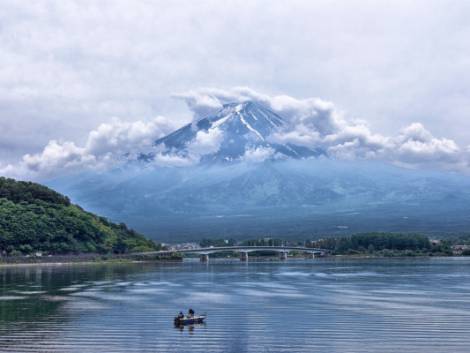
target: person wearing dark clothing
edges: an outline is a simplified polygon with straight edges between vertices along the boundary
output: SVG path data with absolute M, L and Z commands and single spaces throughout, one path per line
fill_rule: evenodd
M 193 309 L 190 308 L 188 311 L 188 317 L 193 317 L 195 313 Z

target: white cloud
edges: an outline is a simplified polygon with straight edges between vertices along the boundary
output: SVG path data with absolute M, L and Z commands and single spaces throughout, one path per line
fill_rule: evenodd
M 211 128 L 206 131 L 202 130 L 197 132 L 197 133 L 193 140 L 183 149 L 178 151 L 168 150 L 163 146 L 155 146 L 151 152 L 154 156 L 152 164 L 158 167 L 182 167 L 194 165 L 200 162 L 201 158 L 206 155 L 214 153 L 218 151 L 223 140 L 223 132 L 218 128 Z
M 130 153 L 139 153 L 152 144 L 157 138 L 161 137 L 175 128 L 175 125 L 170 123 L 170 121 L 163 117 L 158 117 L 148 122 L 138 121 L 132 123 L 115 120 L 114 122 L 101 124 L 96 130 L 91 131 L 88 137 L 85 148 L 88 153 L 95 155 L 101 156 L 109 154 L 114 155 Z
M 189 92 L 174 94 L 173 97 L 176 98 L 183 99 L 186 103 L 188 107 L 193 113 L 193 121 L 196 121 L 210 114 L 215 112 L 221 108 L 223 103 L 221 101 L 218 97 L 213 97 L 211 93 L 209 92 L 187 91 Z
M 140 154 L 152 149 L 154 141 L 176 128 L 169 120 L 163 117 L 158 117 L 148 121 L 124 122 L 116 119 L 111 123 L 103 123 L 90 132 L 83 147 L 77 146 L 74 142 L 50 140 L 40 153 L 24 155 L 21 161 L 15 165 L 10 164 L 0 169 L 1 174 L 15 176 L 52 176 L 60 173 L 91 168 L 97 170 L 109 168 L 121 162 L 137 158 Z M 169 159 L 162 156 L 162 160 Z
M 329 155 L 340 158 L 351 159 L 361 158 L 368 159 L 375 159 L 383 157 L 392 146 L 389 138 L 379 134 L 375 134 L 370 131 L 369 127 L 361 123 L 356 125 L 355 123 L 349 124 L 345 123 L 337 133 L 325 136 L 323 141 L 326 146 L 326 149 Z
M 23 158 L 23 162 L 25 167 L 33 172 L 52 171 L 59 169 L 63 169 L 65 170 L 76 167 L 85 167 L 96 162 L 96 158 L 94 155 L 87 153 L 86 149 L 78 147 L 72 142 L 58 142 L 54 140 L 49 142 L 41 153 L 32 155 L 26 154 Z
M 6 164 L 0 163 L 0 176 L 7 176 L 12 177 L 21 178 L 21 176 L 20 171 L 11 164 Z
M 223 132 L 218 128 L 212 128 L 205 131 L 202 130 L 197 132 L 196 136 L 191 143 L 187 146 L 187 150 L 190 156 L 197 158 L 203 155 L 214 153 L 218 151 L 223 140 Z
M 254 148 L 250 148 L 246 150 L 242 158 L 240 159 L 243 161 L 254 163 L 258 163 L 273 158 L 275 155 L 275 150 L 269 147 L 256 147 Z
M 395 140 L 394 156 L 397 161 L 412 165 L 414 164 L 421 165 L 428 163 L 441 164 L 445 167 L 452 166 L 452 164 L 461 164 L 465 157 L 461 150 L 453 140 L 445 138 L 436 138 L 420 123 L 413 123 L 404 129 Z
M 152 164 L 158 167 L 184 167 L 194 165 L 199 161 L 191 158 L 187 156 L 182 156 L 177 154 L 167 153 L 162 153 L 160 152 L 155 154 Z

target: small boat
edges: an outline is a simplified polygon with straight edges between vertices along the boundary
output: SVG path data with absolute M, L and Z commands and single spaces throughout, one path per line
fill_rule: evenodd
M 204 321 L 206 317 L 205 315 L 198 315 L 200 316 L 195 316 L 189 317 L 185 316 L 181 318 L 177 317 L 174 318 L 174 324 L 177 326 L 187 325 L 198 324 L 202 324 Z

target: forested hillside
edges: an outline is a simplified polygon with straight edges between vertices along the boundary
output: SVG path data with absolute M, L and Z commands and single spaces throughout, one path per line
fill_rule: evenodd
M 85 211 L 77 205 L 72 204 L 68 198 L 42 185 L 30 182 L 24 182 L 0 177 L 0 252 L 4 255 L 15 255 L 28 254 L 39 251 L 52 254 L 89 253 L 124 253 L 151 250 L 158 248 L 156 244 L 150 240 L 130 229 L 124 224 L 115 224 L 104 218 Z

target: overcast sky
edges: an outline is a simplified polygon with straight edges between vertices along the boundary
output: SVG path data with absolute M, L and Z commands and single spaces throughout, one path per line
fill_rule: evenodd
M 202 87 L 229 89 L 235 86 L 245 86 L 268 95 L 286 94 L 297 98 L 318 97 L 332 102 L 351 119 L 363 119 L 374 132 L 386 135 L 397 135 L 402 128 L 416 122 L 424 125 L 434 136 L 453 140 L 464 150 L 470 143 L 470 1 L 398 1 L 272 1 L 85 1 L 33 1 L 1 0 L 0 18 L 0 163 L 13 163 L 27 153 L 32 154 L 42 151 L 50 140 L 71 141 L 79 145 L 85 143 L 90 131 L 118 117 L 123 123 L 139 121 L 152 125 L 156 116 L 165 116 L 176 125 L 192 118 L 183 101 L 171 98 L 172 94 Z

